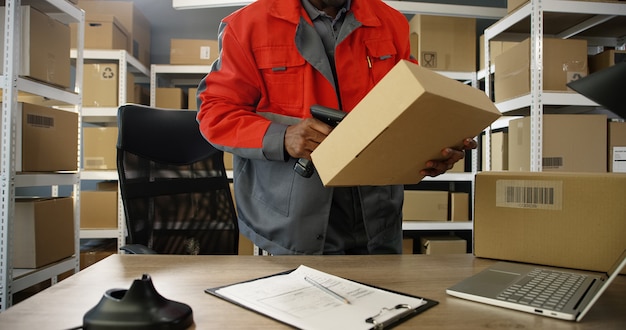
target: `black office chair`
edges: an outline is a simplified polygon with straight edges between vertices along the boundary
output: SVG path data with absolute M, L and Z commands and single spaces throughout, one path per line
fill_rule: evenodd
M 121 249 L 129 253 L 192 254 L 237 254 L 239 235 L 234 205 L 223 161 L 223 152 L 216 149 L 205 140 L 199 130 L 195 111 L 160 109 L 140 105 L 128 104 L 118 108 L 117 170 L 119 175 L 120 192 L 125 214 L 128 233 L 128 244 Z

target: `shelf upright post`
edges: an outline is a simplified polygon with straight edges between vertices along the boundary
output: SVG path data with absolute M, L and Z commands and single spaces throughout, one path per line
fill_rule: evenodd
M 530 22 L 531 26 L 530 61 L 530 137 L 530 171 L 535 172 L 542 172 L 542 145 L 543 129 L 542 125 L 543 113 L 543 102 L 542 100 L 543 86 L 543 15 L 542 0 L 531 0 Z
M 118 107 L 126 103 L 127 103 L 127 78 L 128 70 L 127 66 L 128 66 L 127 52 L 124 50 L 119 50 L 118 71 Z
M 77 274 L 80 270 L 80 223 L 81 187 L 81 174 L 82 170 L 81 163 L 81 156 L 83 152 L 82 138 L 83 126 L 82 110 L 83 98 L 84 59 L 85 14 L 85 10 L 80 10 L 80 13 L 77 24 L 76 49 L 75 72 L 74 92 L 78 95 L 79 99 L 77 104 L 75 104 L 75 108 L 78 114 L 78 134 L 77 169 L 79 169 L 77 179 L 73 186 L 74 208 L 74 220 L 75 256 L 75 262 L 74 269 Z
M 149 103 L 151 107 L 155 107 L 156 105 L 156 93 L 157 85 L 156 70 L 156 65 L 152 64 L 151 66 L 150 75 L 150 103 Z
M 0 169 L 1 173 L 0 208 L 0 270 L 1 274 L 0 291 L 0 312 L 12 305 L 12 288 L 13 274 L 12 249 L 15 191 L 15 157 L 16 152 L 15 139 L 16 131 L 15 127 L 17 114 L 14 110 L 17 105 L 17 83 L 20 65 L 20 52 L 21 18 L 21 0 L 9 0 L 5 2 L 4 50 L 4 62 L 2 104 L 2 120 L 1 155 Z

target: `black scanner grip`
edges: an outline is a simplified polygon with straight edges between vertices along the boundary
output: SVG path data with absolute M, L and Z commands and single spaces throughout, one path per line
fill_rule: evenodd
M 328 125 L 332 127 L 336 127 L 343 119 L 346 115 L 348 114 L 342 111 L 326 107 L 319 105 L 311 105 L 310 111 L 313 117 L 317 119 L 322 121 Z M 306 178 L 311 177 L 314 171 L 314 167 L 312 161 L 304 158 L 300 158 L 294 165 L 294 169 L 297 173 Z

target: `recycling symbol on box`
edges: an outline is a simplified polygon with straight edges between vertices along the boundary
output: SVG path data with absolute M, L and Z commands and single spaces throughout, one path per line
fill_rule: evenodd
M 105 67 L 103 71 L 102 72 L 102 78 L 105 79 L 111 79 L 115 77 L 115 74 L 112 68 L 110 67 Z

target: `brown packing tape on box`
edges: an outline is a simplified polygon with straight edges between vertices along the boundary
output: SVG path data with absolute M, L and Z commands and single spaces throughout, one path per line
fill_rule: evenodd
M 396 64 L 312 153 L 313 162 L 324 185 L 331 186 L 409 184 L 418 183 L 424 177 L 419 173 L 428 160 L 440 159 L 442 148 L 460 145 L 464 138 L 475 136 L 499 117 L 500 113 L 483 91 L 445 77 L 433 71 L 404 60 Z

